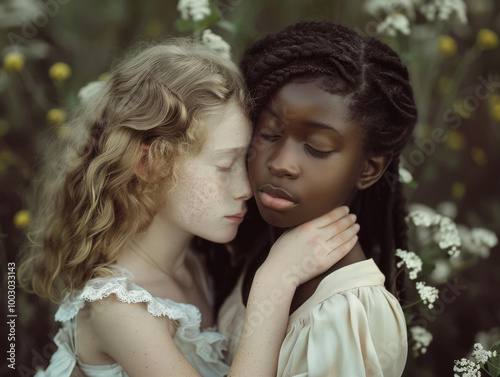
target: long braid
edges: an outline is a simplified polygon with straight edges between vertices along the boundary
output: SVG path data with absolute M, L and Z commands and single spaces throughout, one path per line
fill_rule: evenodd
M 400 154 L 412 134 L 417 115 L 408 71 L 396 53 L 388 46 L 377 39 L 361 35 L 341 25 L 326 21 L 310 21 L 297 23 L 275 34 L 266 36 L 247 48 L 240 64 L 249 91 L 254 102 L 250 115 L 254 122 L 277 90 L 290 81 L 302 78 L 321 78 L 322 88 L 328 92 L 346 97 L 350 111 L 350 121 L 365 129 L 365 150 L 370 153 L 391 155 L 392 159 L 383 177 L 370 187 L 358 192 L 351 206 L 351 212 L 356 213 L 361 229 L 359 236 L 360 242 L 367 256 L 373 258 L 386 277 L 386 286 L 395 293 L 403 289 L 404 275 L 398 272 L 394 281 L 396 248 L 407 248 L 405 201 L 399 181 L 398 167 Z

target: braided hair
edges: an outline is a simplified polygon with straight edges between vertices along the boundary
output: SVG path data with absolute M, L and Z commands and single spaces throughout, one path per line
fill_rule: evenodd
M 404 288 L 404 275 L 399 271 L 394 277 L 395 265 L 395 252 L 397 248 L 407 249 L 407 234 L 405 200 L 399 180 L 399 157 L 405 145 L 410 138 L 417 118 L 417 112 L 407 69 L 398 56 L 390 47 L 375 38 L 361 35 L 346 27 L 327 21 L 308 21 L 294 24 L 277 33 L 268 35 L 248 47 L 243 56 L 240 65 L 254 105 L 250 112 L 251 121 L 256 122 L 263 108 L 280 88 L 292 80 L 303 79 L 320 79 L 322 89 L 332 94 L 347 96 L 351 122 L 365 129 L 364 149 L 369 153 L 392 155 L 392 159 L 383 177 L 370 187 L 358 192 L 351 205 L 351 211 L 357 215 L 360 226 L 359 240 L 366 255 L 374 260 L 386 277 L 386 287 L 397 295 Z

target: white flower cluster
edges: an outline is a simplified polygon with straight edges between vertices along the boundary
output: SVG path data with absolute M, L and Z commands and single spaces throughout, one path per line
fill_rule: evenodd
M 185 20 L 189 20 L 190 18 L 194 21 L 200 21 L 202 20 L 211 14 L 211 12 L 209 0 L 179 0 L 177 7 L 177 9 L 181 14 L 181 18 Z
M 480 367 L 481 369 L 481 364 L 485 364 L 492 357 L 497 357 L 497 351 L 486 351 L 481 343 L 476 343 L 473 347 L 474 349 L 472 353 L 472 357 L 477 361 L 470 360 L 465 358 L 459 360 L 455 360 L 455 364 L 453 369 L 455 373 L 456 372 L 463 373 L 460 375 L 454 373 L 454 377 L 481 377 Z
M 416 283 L 416 288 L 423 303 L 427 305 L 429 309 L 432 309 L 434 305 L 432 304 L 438 299 L 439 295 L 439 290 L 436 288 L 431 286 L 427 286 L 425 283 L 420 281 Z
M 365 4 L 365 8 L 367 12 L 373 15 L 385 14 L 389 14 L 400 13 L 405 14 L 412 18 L 416 17 L 415 16 L 415 10 L 417 6 L 421 3 L 421 0 L 368 0 Z
M 460 226 L 459 229 L 461 238 L 463 244 L 462 249 L 473 255 L 476 255 L 482 258 L 486 258 L 489 257 L 490 249 L 498 244 L 498 238 L 495 233 L 487 229 L 481 228 L 475 228 L 469 229 L 464 226 Z
M 421 209 L 419 210 L 415 210 L 410 212 L 407 219 L 412 221 L 414 225 L 419 226 L 428 227 L 439 224 L 442 216 L 431 211 L 425 211 Z
M 407 218 L 407 221 L 411 221 L 415 226 L 430 227 L 439 225 L 439 229 L 436 233 L 435 236 L 440 248 L 444 250 L 447 249 L 450 256 L 458 256 L 460 252 L 459 248 L 461 245 L 461 238 L 456 224 L 451 218 L 437 214 L 438 213 L 427 211 L 418 210 L 410 212 Z
M 202 36 L 202 40 L 203 44 L 227 58 L 230 58 L 230 54 L 231 48 L 229 44 L 225 41 L 224 41 L 222 37 L 218 35 L 213 33 L 210 29 L 205 29 Z
M 402 265 L 406 265 L 406 267 L 409 271 L 409 277 L 411 280 L 415 280 L 418 274 L 422 269 L 422 261 L 419 256 L 418 256 L 413 252 L 400 249 L 396 249 L 396 256 L 402 260 L 396 264 L 399 269 Z
M 437 19 L 441 21 L 446 21 L 453 17 L 453 16 L 457 18 L 459 22 L 463 23 L 467 23 L 467 14 L 466 16 L 467 6 L 463 0 L 434 0 L 422 5 L 420 8 L 420 12 L 425 15 L 428 21 L 433 21 Z
M 484 350 L 483 344 L 477 343 L 473 346 L 474 350 L 472 353 L 472 357 L 474 357 L 478 362 L 483 364 L 487 362 L 489 358 L 498 356 L 496 351 L 488 351 Z
M 433 335 L 428 331 L 424 328 L 420 326 L 413 326 L 409 328 L 413 339 L 414 343 L 412 348 L 413 350 L 421 353 L 421 354 L 425 354 L 429 345 L 433 339 Z
M 378 34 L 385 34 L 390 36 L 394 36 L 399 32 L 406 35 L 410 34 L 410 20 L 415 20 L 417 12 L 422 13 L 430 23 L 436 20 L 447 21 L 454 17 L 464 24 L 468 21 L 466 15 L 467 7 L 464 0 L 366 0 L 365 5 L 366 11 L 376 17 L 385 17 L 385 19 L 378 24 L 377 29 Z
M 453 370 L 455 372 L 458 372 L 463 374 L 461 376 L 455 373 L 454 373 L 454 377 L 481 377 L 480 366 L 480 365 L 475 363 L 472 361 L 465 358 L 460 359 L 462 360 L 455 360 L 455 364 Z
M 445 249 L 449 249 L 447 253 L 451 256 L 458 256 L 459 252 L 461 251 L 457 248 L 461 246 L 461 239 L 458 230 L 457 226 L 453 220 L 445 216 L 441 216 L 440 227 L 439 231 L 436 236 L 437 236 L 439 243 L 439 247 L 444 250 Z
M 412 182 L 413 181 L 413 177 L 411 173 L 405 168 L 401 165 L 399 167 L 399 179 L 402 183 L 406 183 L 407 184 Z
M 399 32 L 405 35 L 410 35 L 410 22 L 408 18 L 404 15 L 400 13 L 393 13 L 386 17 L 385 20 L 378 24 L 376 29 L 378 34 L 383 34 L 391 36 L 396 36 L 398 32 Z

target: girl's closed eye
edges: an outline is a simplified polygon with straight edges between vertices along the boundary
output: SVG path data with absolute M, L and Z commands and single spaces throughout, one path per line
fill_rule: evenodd
M 258 133 L 258 137 L 264 140 L 269 141 L 277 141 L 280 137 L 281 136 L 277 133 L 274 133 L 270 131 L 259 131 Z
M 305 149 L 307 153 L 316 158 L 326 158 L 336 151 L 333 151 L 335 150 L 325 151 L 319 150 L 307 144 L 305 144 Z
M 232 171 L 233 166 L 232 164 L 229 166 L 216 166 L 217 170 L 221 172 L 228 173 Z

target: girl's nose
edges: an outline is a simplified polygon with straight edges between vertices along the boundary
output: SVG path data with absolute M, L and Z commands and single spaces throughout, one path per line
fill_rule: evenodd
M 298 152 L 296 147 L 292 141 L 285 141 L 285 142 L 275 145 L 275 148 L 268 161 L 267 166 L 270 172 L 274 175 L 281 178 L 294 179 L 298 178 L 300 174 L 300 170 L 296 162 Z
M 234 196 L 233 196 L 235 200 L 246 200 L 250 199 L 253 195 L 246 168 L 244 168 L 241 176 L 238 180 L 236 187 Z

